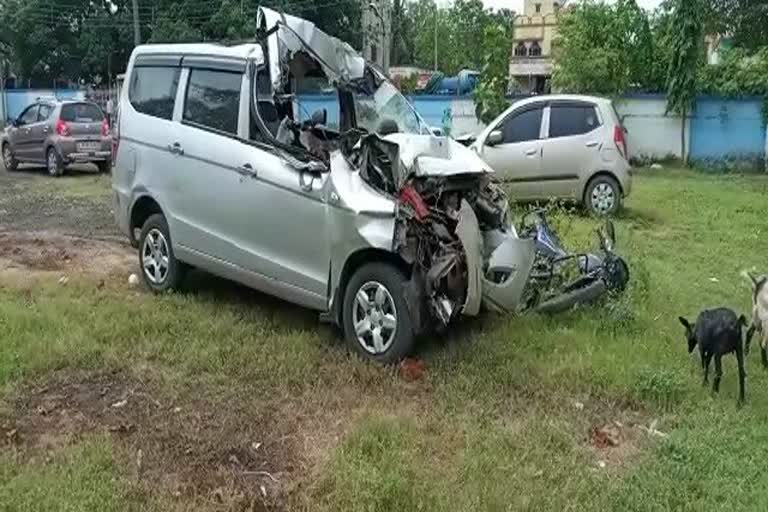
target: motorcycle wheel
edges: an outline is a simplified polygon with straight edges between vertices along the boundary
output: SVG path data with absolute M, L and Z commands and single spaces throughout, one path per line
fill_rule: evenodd
M 602 296 L 607 290 L 606 284 L 603 280 L 598 278 L 590 283 L 557 296 L 542 302 L 535 307 L 533 311 L 540 314 L 554 314 L 563 312 L 568 310 L 579 304 L 588 304 L 593 302 Z

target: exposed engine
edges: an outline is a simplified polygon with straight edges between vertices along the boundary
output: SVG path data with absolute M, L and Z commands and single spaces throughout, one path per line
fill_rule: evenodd
M 398 196 L 398 209 L 394 248 L 406 262 L 413 265 L 413 283 L 423 283 L 422 289 L 430 318 L 437 320 L 435 327 L 447 326 L 462 310 L 467 300 L 468 274 L 466 252 L 457 233 L 462 202 L 468 203 L 477 217 L 483 231 L 500 227 L 505 220 L 507 209 L 506 199 L 502 191 L 492 183 L 487 175 L 458 175 L 447 177 L 412 178 L 400 190 Z

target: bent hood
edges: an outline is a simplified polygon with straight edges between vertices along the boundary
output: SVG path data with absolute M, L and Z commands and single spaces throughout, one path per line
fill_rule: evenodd
M 401 164 L 401 171 L 404 175 L 399 177 L 398 181 L 402 183 L 410 174 L 418 177 L 437 176 L 450 176 L 462 174 L 473 174 L 492 173 L 493 171 L 476 153 L 448 137 L 439 137 L 432 135 L 423 135 L 400 133 L 394 133 L 383 138 L 398 145 Z

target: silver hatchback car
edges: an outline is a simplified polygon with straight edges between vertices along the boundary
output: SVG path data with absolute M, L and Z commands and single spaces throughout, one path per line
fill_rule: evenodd
M 94 103 L 81 101 L 61 101 L 54 99 L 39 101 L 25 108 L 19 116 L 13 120 L 3 133 L 2 140 L 3 161 L 6 169 L 14 171 L 20 163 L 45 164 L 48 172 L 51 176 L 59 176 L 63 174 L 67 165 L 74 163 L 91 163 L 96 164 L 100 172 L 109 172 L 111 163 L 111 148 L 112 142 L 109 124 L 101 108 Z
M 498 311 L 516 311 L 535 256 L 534 240 L 518 238 L 509 220 L 507 198 L 492 179 L 492 171 L 474 152 L 449 138 L 436 136 L 395 87 L 345 43 L 327 35 L 305 20 L 260 8 L 256 43 L 230 47 L 208 44 L 138 46 L 131 55 L 119 104 L 113 177 L 114 208 L 119 225 L 139 251 L 140 268 L 146 285 L 157 293 L 177 287 L 186 268 L 194 266 L 320 312 L 322 318 L 340 325 L 350 346 L 361 355 L 380 362 L 393 362 L 408 354 L 418 333 L 446 327 L 461 315 L 477 315 L 481 306 Z
M 488 125 L 470 146 L 498 173 L 499 178 L 506 183 L 514 199 L 535 200 L 554 198 L 579 201 L 593 214 L 602 215 L 614 214 L 621 207 L 623 199 L 630 194 L 632 182 L 624 129 L 610 99 L 592 96 L 563 94 L 538 96 L 517 101 Z

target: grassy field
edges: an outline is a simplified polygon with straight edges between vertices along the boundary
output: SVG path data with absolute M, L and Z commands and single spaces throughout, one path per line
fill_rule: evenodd
M 123 273 L 99 280 L 84 272 L 71 275 L 63 287 L 56 272 L 41 272 L 27 279 L 0 277 L 0 431 L 7 448 L 0 452 L 0 510 L 228 510 L 493 510 L 767 510 L 768 502 L 768 378 L 754 349 L 747 362 L 747 405 L 737 409 L 736 359 L 727 357 L 719 397 L 702 388 L 699 361 L 688 355 L 678 315 L 693 317 L 704 306 L 726 305 L 747 313 L 750 294 L 738 271 L 754 267 L 767 272 L 765 206 L 768 179 L 757 177 L 719 177 L 665 170 L 642 172 L 617 224 L 618 250 L 628 259 L 633 279 L 627 293 L 616 302 L 551 318 L 487 316 L 459 325 L 448 335 L 422 341 L 417 356 L 426 362 L 426 374 L 414 383 L 402 380 L 395 369 L 372 366 L 348 356 L 335 329 L 319 324 L 312 313 L 205 275 L 192 275 L 183 293 L 156 297 L 127 284 Z M 593 247 L 594 220 L 562 215 L 555 221 L 569 247 Z M 592 433 L 606 424 L 614 431 L 617 446 L 601 446 Z M 80 197 L 103 181 L 94 181 L 70 193 Z M 651 435 L 643 428 L 652 424 L 665 435 Z

